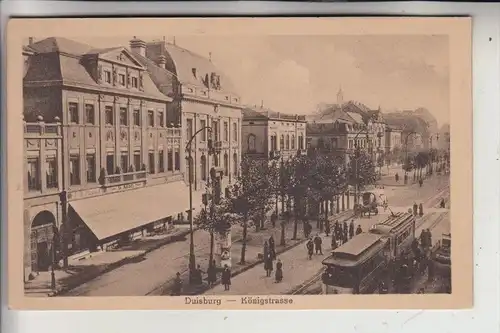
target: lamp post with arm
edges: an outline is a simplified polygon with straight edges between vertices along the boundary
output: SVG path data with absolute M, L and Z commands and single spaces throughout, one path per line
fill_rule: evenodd
M 194 133 L 189 140 L 186 145 L 186 150 L 188 153 L 188 168 L 189 190 L 189 213 L 190 235 L 190 241 L 189 264 L 189 279 L 190 283 L 193 283 L 194 273 L 196 267 L 196 263 L 194 251 L 194 242 L 193 209 L 193 191 L 192 187 L 193 181 L 193 166 L 192 151 L 191 147 L 194 139 L 197 135 L 203 131 L 208 131 L 211 136 L 212 131 L 212 127 L 206 126 L 201 128 Z M 209 155 L 212 151 L 212 140 L 209 138 L 208 143 Z
M 411 131 L 410 132 L 406 134 L 405 141 L 405 158 L 404 165 L 403 163 L 405 173 L 404 178 L 404 183 L 407 184 L 408 180 L 407 170 L 408 168 L 408 141 L 409 137 L 413 134 L 417 134 L 415 133 L 417 132 Z
M 359 178 L 358 161 L 360 157 L 359 151 L 360 147 L 356 141 L 357 137 L 362 133 L 366 131 L 363 127 L 353 138 L 354 142 L 354 150 L 355 154 L 354 163 L 354 169 L 355 189 L 355 193 L 354 204 L 357 204 L 359 200 L 358 188 L 359 184 Z M 367 145 L 368 143 L 368 133 L 366 133 Z

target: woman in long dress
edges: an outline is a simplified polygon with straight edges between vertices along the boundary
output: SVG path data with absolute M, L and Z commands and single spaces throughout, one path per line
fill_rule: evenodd
M 283 277 L 283 271 L 282 269 L 283 265 L 280 259 L 278 259 L 277 262 L 276 266 L 276 270 L 275 277 L 276 283 L 280 283 L 282 281 Z

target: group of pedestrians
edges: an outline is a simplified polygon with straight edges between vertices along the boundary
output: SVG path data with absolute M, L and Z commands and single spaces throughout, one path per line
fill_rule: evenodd
M 217 280 L 218 270 L 214 259 L 210 265 L 205 273 L 198 264 L 196 268 L 192 273 L 191 279 L 194 286 L 199 286 L 203 284 L 203 274 L 207 273 L 207 282 L 209 287 L 213 287 Z M 183 291 L 183 287 L 184 283 L 180 272 L 177 272 L 174 280 L 172 292 L 172 296 L 180 296 Z M 222 270 L 221 275 L 221 284 L 223 284 L 226 291 L 230 289 L 231 281 L 231 271 L 227 264 L 226 264 Z
M 332 235 L 331 244 L 332 250 L 334 250 L 339 246 L 345 243 L 350 239 L 359 234 L 363 232 L 360 225 L 357 226 L 355 231 L 355 226 L 354 219 L 352 219 L 348 226 L 347 221 L 341 223 L 337 220 L 335 221 Z
M 415 202 L 414 201 L 412 212 L 414 216 L 418 216 L 422 217 L 424 214 L 423 205 L 422 203 L 418 204 Z
M 274 269 L 274 261 L 277 260 L 276 264 L 275 281 L 276 283 L 280 283 L 283 279 L 283 264 L 279 258 L 278 260 L 276 253 L 274 237 L 271 235 L 269 239 L 264 242 L 263 258 L 264 264 L 264 268 L 266 273 L 266 277 L 271 277 L 272 273 Z
M 318 233 L 315 237 L 310 237 L 306 244 L 307 254 L 308 252 L 308 257 L 311 261 L 314 251 L 316 254 L 323 255 L 322 246 L 322 239 Z

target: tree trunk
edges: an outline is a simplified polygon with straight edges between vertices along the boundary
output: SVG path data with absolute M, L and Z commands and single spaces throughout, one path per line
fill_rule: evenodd
M 281 246 L 285 246 L 286 245 L 285 234 L 285 226 L 288 222 L 288 220 L 284 220 L 282 221 L 281 222 L 281 237 L 280 244 Z
M 298 220 L 296 215 L 294 218 L 294 224 L 293 235 L 292 240 L 296 240 L 297 239 L 298 227 Z
M 214 233 L 212 230 L 210 233 L 210 249 L 209 262 L 209 266 L 212 265 L 214 258 L 214 244 L 215 242 L 214 237 Z
M 319 218 L 321 210 L 321 203 L 319 200 L 316 205 L 317 209 L 316 213 L 317 217 L 317 223 L 316 228 L 320 229 L 320 218 Z
M 244 218 L 243 228 L 242 241 L 241 255 L 240 260 L 240 264 L 245 264 L 245 257 L 247 241 L 247 237 L 248 219 L 248 215 L 245 215 Z
M 325 224 L 328 223 L 329 214 L 328 201 L 327 201 L 325 205 L 325 209 L 324 214 L 325 212 L 325 218 L 324 222 Z M 326 227 L 326 225 L 324 226 L 322 222 L 321 228 L 321 232 L 323 231 L 324 227 Z

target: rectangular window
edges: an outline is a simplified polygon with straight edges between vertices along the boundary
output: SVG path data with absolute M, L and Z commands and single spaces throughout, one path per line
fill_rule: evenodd
M 142 167 L 141 162 L 141 157 L 140 152 L 134 152 L 134 165 L 135 171 L 141 171 Z
M 92 104 L 85 104 L 85 121 L 87 124 L 91 124 L 94 125 L 95 123 L 95 112 L 94 105 Z
M 47 188 L 57 188 L 58 186 L 57 164 L 55 157 L 51 157 L 46 159 L 46 184 Z
M 127 108 L 121 107 L 120 110 L 120 125 L 123 126 L 127 126 L 128 124 L 128 115 Z
M 163 150 L 159 150 L 158 153 L 158 169 L 160 173 L 161 173 L 165 172 L 164 163 L 164 154 Z
M 119 84 L 123 86 L 125 86 L 125 75 L 123 74 L 119 74 L 118 76 Z
M 164 116 L 163 112 L 158 112 L 157 118 L 158 120 L 158 126 L 160 127 L 164 127 Z
M 186 122 L 186 142 L 188 142 L 191 138 L 193 134 L 193 120 L 191 119 L 187 119 Z
M 106 157 L 106 170 L 108 175 L 113 175 L 115 170 L 114 169 L 114 155 L 112 154 L 108 154 Z
M 173 171 L 173 154 L 172 150 L 169 150 L 167 154 L 167 170 L 169 171 Z
M 180 170 L 180 153 L 178 149 L 175 152 L 175 170 L 178 171 Z
M 114 120 L 113 107 L 111 106 L 105 106 L 105 124 L 108 125 L 112 125 L 114 124 Z
M 121 171 L 122 173 L 126 173 L 128 172 L 129 162 L 128 157 L 128 153 L 125 153 L 125 152 L 121 154 L 120 159 Z
M 96 162 L 95 155 L 93 154 L 88 154 L 86 157 L 86 161 L 87 167 L 86 171 L 87 181 L 88 183 L 92 183 L 96 182 Z
M 135 109 L 133 112 L 133 116 L 134 126 L 140 126 L 140 111 L 139 109 Z
M 227 142 L 229 141 L 229 126 L 228 122 L 224 122 L 224 141 Z
M 233 123 L 233 138 L 232 138 L 234 142 L 238 141 L 238 134 L 237 123 Z
M 105 81 L 107 83 L 111 83 L 111 72 L 109 71 L 104 71 Z
M 148 126 L 150 127 L 154 127 L 154 111 L 148 111 Z
M 203 130 L 201 133 L 201 141 L 206 141 L 207 139 L 206 130 Z M 206 127 L 206 121 L 205 119 L 201 119 L 200 122 L 200 128 L 202 128 Z
M 154 152 L 149 152 L 149 173 L 151 174 L 155 174 L 155 159 Z
M 75 123 L 75 124 L 79 123 L 78 110 L 78 104 L 73 102 L 70 102 L 68 107 L 69 115 L 68 113 L 69 119 L 69 123 Z
M 138 86 L 138 81 L 137 77 L 132 77 L 131 82 L 133 88 L 137 88 Z
M 38 158 L 29 158 L 27 164 L 28 162 L 28 189 L 31 190 L 40 190 L 41 186 L 40 181 L 40 173 L 39 162 Z
M 215 142 L 218 142 L 219 140 L 219 125 L 217 121 L 213 121 L 212 124 L 213 138 Z
M 77 155 L 74 155 L 70 156 L 70 185 L 80 185 L 80 157 Z

